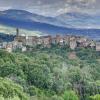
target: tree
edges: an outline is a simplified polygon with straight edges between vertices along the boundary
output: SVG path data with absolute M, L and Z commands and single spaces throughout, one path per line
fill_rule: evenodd
M 4 100 L 2 99 L 6 100 L 6 99 L 9 100 L 11 99 L 9 98 L 13 98 L 11 100 L 18 100 L 19 97 L 19 100 L 29 100 L 27 94 L 23 92 L 23 89 L 20 85 L 16 84 L 10 80 L 8 79 L 0 78 L 0 97 L 1 99 L 0 100 Z M 8 98 L 9 99 L 7 99 L 7 98 Z
M 100 100 L 100 94 L 96 94 L 98 95 L 92 96 L 91 95 L 90 100 Z
M 65 91 L 63 95 L 62 96 L 64 100 L 79 100 L 79 98 L 78 97 L 74 91 Z

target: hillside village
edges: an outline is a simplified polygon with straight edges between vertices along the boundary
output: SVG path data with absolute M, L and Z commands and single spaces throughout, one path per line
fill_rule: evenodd
M 38 45 L 42 47 L 43 48 L 50 48 L 52 44 L 53 45 L 58 44 L 60 46 L 65 46 L 67 45 L 70 49 L 74 50 L 79 47 L 90 48 L 94 48 L 97 50 L 95 51 L 100 51 L 100 43 L 99 41 L 95 41 L 91 39 L 89 39 L 85 37 L 81 36 L 67 35 L 63 36 L 59 35 L 53 36 L 50 35 L 37 37 L 38 36 L 21 36 L 19 30 L 20 29 L 16 29 L 16 35 L 13 40 L 14 41 L 7 42 L 0 40 L 0 47 L 1 49 L 5 49 L 6 51 L 11 52 L 19 48 L 23 52 L 28 51 L 26 50 L 31 50 L 31 48 L 36 46 Z

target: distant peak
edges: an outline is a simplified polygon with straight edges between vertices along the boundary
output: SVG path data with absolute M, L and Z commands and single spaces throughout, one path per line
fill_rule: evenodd
M 22 13 L 27 13 L 32 14 L 32 13 L 25 10 L 12 9 L 7 9 L 9 10 L 5 10 L 2 12 L 8 12 L 9 13 L 14 12 L 12 13 L 16 12 L 19 13 L 17 12 Z

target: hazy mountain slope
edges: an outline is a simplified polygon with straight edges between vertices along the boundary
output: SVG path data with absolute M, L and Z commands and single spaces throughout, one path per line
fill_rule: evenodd
M 62 22 L 55 18 L 51 17 L 47 17 L 40 15 L 34 14 L 27 11 L 21 10 L 10 9 L 10 10 L 1 11 L 0 13 L 0 17 L 9 18 L 16 20 L 26 21 L 31 22 L 38 22 L 45 23 L 53 25 L 64 26 L 68 25 L 66 24 L 63 22 Z
M 9 36 L 9 34 L 12 35 L 10 34 L 15 35 L 16 33 L 16 28 L 8 26 L 2 25 L 0 25 L 0 33 L 8 34 Z M 39 36 L 44 35 L 44 34 L 38 31 L 27 30 L 25 29 L 20 29 L 19 33 L 20 31 L 20 35 L 28 35 Z
M 41 35 L 48 34 L 54 35 L 57 34 L 66 34 L 81 35 L 87 36 L 95 39 L 100 39 L 100 29 L 90 29 L 80 28 L 82 29 L 78 28 L 67 28 L 67 26 L 65 27 L 57 25 L 53 25 L 48 23 L 42 22 L 41 21 L 43 21 L 41 18 L 42 18 L 41 16 L 40 19 L 41 19 L 40 21 L 40 23 L 38 19 L 38 21 L 34 21 L 30 19 L 31 18 L 26 16 L 31 16 L 31 15 L 33 16 L 33 14 L 26 11 L 14 10 L 10 10 L 11 13 L 10 14 L 8 9 L 7 11 L 0 12 L 0 24 L 3 25 L 4 25 L 15 28 L 20 28 L 26 30 L 30 30 L 33 32 L 28 31 L 30 32 L 25 31 L 24 33 L 26 34 L 29 35 L 32 33 L 33 34 L 35 30 L 35 32 L 39 32 L 43 34 Z M 86 15 L 84 16 L 80 19 L 79 19 L 81 15 L 80 16 L 76 14 L 76 16 L 74 13 L 73 17 L 72 14 L 69 14 L 69 18 L 68 17 L 67 20 L 69 19 L 70 25 L 71 24 L 72 24 L 76 26 L 77 26 L 76 23 L 78 23 L 77 20 L 85 19 L 84 20 L 89 16 Z M 60 19 L 58 15 L 57 18 L 59 18 L 59 20 L 64 19 L 64 18 L 61 17 L 61 18 Z M 83 23 L 84 25 L 84 21 L 78 24 L 81 26 L 83 25 L 80 25 Z M 32 17 L 32 18 L 36 18 L 36 19 L 39 17 Z M 65 20 L 66 24 L 67 23 L 69 22 Z M 7 34 L 8 32 L 9 31 L 4 32 Z M 14 31 L 10 32 L 10 33 L 14 33 L 12 32 Z M 72 18 L 70 19 L 71 16 Z M 85 26 L 87 27 L 86 24 Z M 23 35 L 23 32 L 21 32 L 22 33 Z M 66 18 L 66 16 L 64 17 Z M 35 35 L 37 35 L 36 33 Z M 98 22 L 99 24 L 99 21 Z
M 100 21 L 99 20 L 100 16 L 96 15 L 90 15 L 85 13 L 71 12 L 72 13 L 68 13 L 62 14 L 58 16 L 56 16 L 57 19 L 68 24 L 73 26 L 75 28 L 99 28 L 100 30 Z

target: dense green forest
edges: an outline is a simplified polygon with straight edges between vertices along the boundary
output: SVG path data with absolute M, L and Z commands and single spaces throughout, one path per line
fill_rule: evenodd
M 12 53 L 9 53 L 3 50 L 0 50 L 0 100 L 100 100 L 100 53 L 95 51 L 94 49 L 86 48 L 79 48 L 74 51 L 76 54 L 76 58 L 72 59 L 69 59 L 69 53 L 70 55 L 73 51 L 68 48 L 67 46 L 63 47 L 60 47 L 56 45 L 49 48 L 39 48 L 39 46 L 38 46 L 31 51 L 29 53 L 28 51 L 23 53 L 18 50 Z

